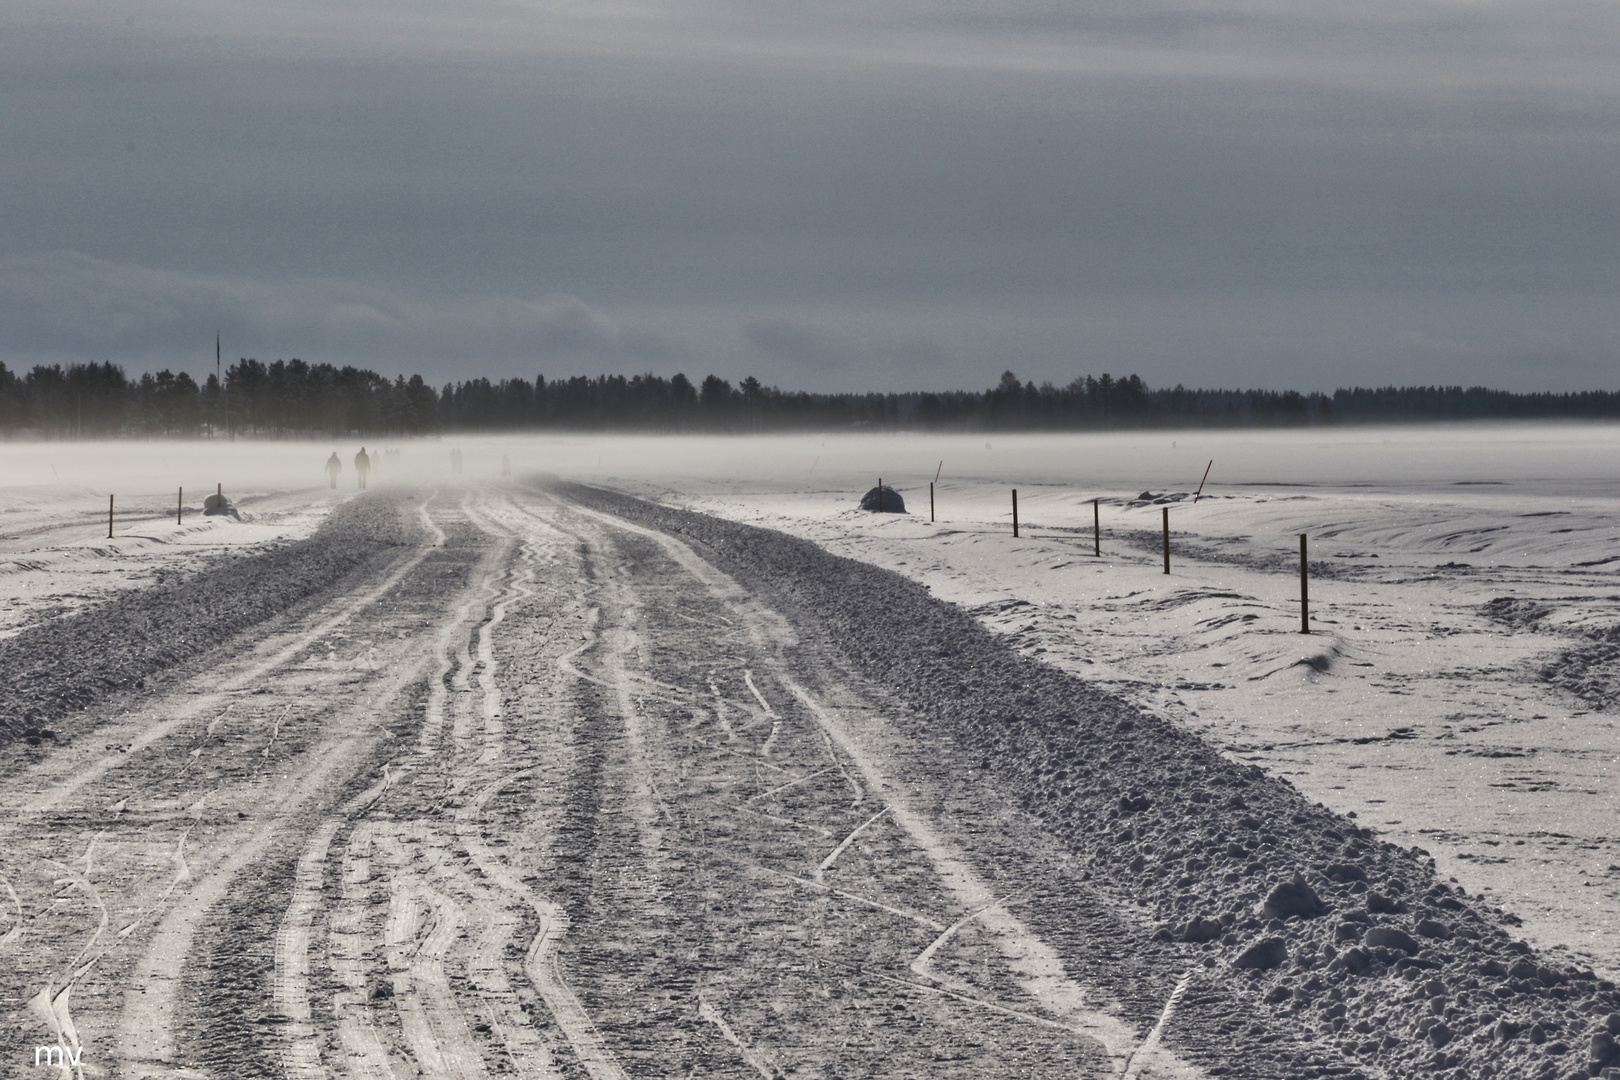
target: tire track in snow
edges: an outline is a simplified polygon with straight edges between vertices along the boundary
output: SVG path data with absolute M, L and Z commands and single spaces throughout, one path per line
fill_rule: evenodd
M 863 745 L 837 711 L 821 702 L 790 674 L 779 647 L 793 640 L 791 631 L 777 615 L 757 603 L 734 581 L 677 538 L 547 493 L 548 497 L 573 512 L 606 526 L 644 537 L 659 546 L 675 562 L 705 586 L 713 597 L 736 615 L 749 637 L 768 659 L 777 682 L 805 708 L 831 742 L 853 762 L 868 790 L 888 804 L 890 816 L 926 857 L 957 909 L 976 913 L 1021 988 L 1047 1016 L 1101 1046 L 1114 1076 L 1123 1076 L 1144 1040 L 1137 1030 L 1069 976 L 1059 955 L 1017 916 L 1000 905 L 994 893 L 961 853 L 920 813 L 909 805 L 906 791 L 890 779 L 891 768 L 876 747 Z M 1197 1069 L 1162 1051 L 1156 1075 L 1196 1076 Z M 1007 1007 L 980 1000 L 982 1004 L 1003 1010 Z
M 1057 953 L 1010 912 L 1000 907 L 997 898 L 959 852 L 941 837 L 925 819 L 906 804 L 904 793 L 894 789 L 876 758 L 859 745 L 843 722 L 782 668 L 776 672 L 785 688 L 807 708 L 842 750 L 848 754 L 873 791 L 883 792 L 890 805 L 892 818 L 926 854 L 936 873 L 962 910 L 976 911 L 1025 991 L 1049 1011 L 1101 1045 L 1114 1064 L 1114 1073 L 1121 1075 L 1139 1039 L 1134 1029 L 1114 1014 L 1094 1006 L 1088 993 L 1068 976 Z
M 627 1075 L 565 977 L 558 952 L 570 924 L 563 908 L 527 885 L 485 843 L 470 825 L 472 813 L 480 809 L 503 787 L 530 770 L 488 784 L 458 816 L 459 834 L 482 874 L 528 906 L 540 924 L 524 957 L 524 971 L 568 1042 L 576 1060 L 593 1080 L 627 1080 Z M 628 694 L 627 679 L 598 679 L 579 670 L 574 660 L 594 644 L 617 637 L 611 633 L 594 633 L 582 645 L 566 653 L 555 662 L 563 675 L 610 687 L 620 694 Z M 532 551 L 536 538 L 532 532 L 539 527 L 557 537 L 579 539 L 517 506 L 513 508 L 522 516 L 513 529 L 528 536 L 523 545 Z M 593 627 L 600 624 L 601 608 L 593 606 L 588 613 Z M 639 812 L 649 812 L 644 804 Z
M 286 1042 L 281 1055 L 288 1080 L 321 1080 L 328 1074 L 321 1065 L 315 1030 L 310 1023 L 311 1015 L 308 988 L 310 929 L 320 905 L 320 892 L 328 849 L 342 819 L 329 819 L 317 832 L 296 865 L 292 897 L 279 929 L 275 945 L 272 1001 L 278 1012 L 290 1020 L 281 1036 Z
M 22 937 L 25 916 L 21 900 L 9 880 L 4 875 L 0 873 L 0 882 L 16 909 L 15 923 L 4 935 L 0 935 L 0 949 L 12 944 Z
M 275 814 L 266 824 L 257 822 L 231 830 L 231 839 L 221 842 L 195 869 L 196 884 L 167 911 L 128 977 L 114 1053 L 130 1078 L 166 1075 L 178 1054 L 174 1023 L 183 967 L 191 951 L 191 942 L 210 908 L 225 898 L 243 870 L 261 858 L 277 837 L 296 830 L 311 804 L 319 801 L 333 786 L 340 783 L 359 752 L 357 737 L 337 740 L 306 772 L 267 797 Z M 420 670 L 413 666 L 395 676 L 395 694 Z M 356 724 L 371 711 L 358 710 L 349 720 Z
M 743 1042 L 718 1009 L 700 990 L 698 994 L 699 1006 L 699 1016 L 715 1026 L 725 1040 L 737 1048 L 746 1063 L 766 1080 L 775 1080 L 783 1073 L 768 1056 Z
M 96 958 L 90 955 L 108 930 L 109 914 L 100 893 L 88 879 L 93 869 L 92 858 L 97 836 L 92 839 L 81 861 L 86 865 L 82 874 L 68 865 L 47 860 L 52 865 L 59 866 L 66 875 L 57 885 L 71 885 L 85 893 L 89 902 L 99 913 L 98 922 L 89 939 L 74 958 L 66 964 L 59 979 L 51 979 L 29 1002 L 29 1007 L 52 1033 L 65 1061 L 71 1061 L 73 1067 L 61 1066 L 64 1075 L 76 1075 L 83 1080 L 82 1057 L 84 1046 L 71 1015 L 71 994 L 76 982 L 94 966 Z
M 183 967 L 191 951 L 191 942 L 212 907 L 228 896 L 241 872 L 259 860 L 279 837 L 297 831 L 310 805 L 318 802 L 365 757 L 376 738 L 375 717 L 388 714 L 405 689 L 422 675 L 429 661 L 406 642 L 390 672 L 337 712 L 324 729 L 335 733 L 317 751 L 298 760 L 304 771 L 261 790 L 262 815 L 228 829 L 207 853 L 198 853 L 186 877 L 195 883 L 168 908 L 128 975 L 112 1053 L 130 1079 L 168 1075 L 178 1055 L 175 1020 Z M 225 683 L 225 692 L 238 692 L 249 683 L 273 684 L 273 676 L 312 645 L 354 619 L 397 587 L 434 549 L 422 546 L 373 586 L 341 602 L 337 612 L 314 625 L 273 635 L 271 643 L 255 650 L 262 658 Z M 293 694 L 306 692 L 299 679 L 292 677 L 280 692 Z M 155 725 L 165 733 L 179 724 L 177 720 Z M 220 693 L 197 695 L 216 706 Z M 200 710 L 195 703 L 184 710 L 188 715 Z M 423 515 L 432 497 L 417 508 Z
M 464 1079 L 483 1074 L 482 1044 L 470 1033 L 466 1006 L 444 976 L 447 960 L 468 965 L 473 1003 L 492 1014 L 488 1029 L 519 1076 L 560 1077 L 547 1042 L 519 1007 L 503 969 L 502 956 L 526 909 L 539 923 L 521 967 L 585 1071 L 596 1080 L 623 1080 L 624 1074 L 562 973 L 557 950 L 569 923 L 561 908 L 524 883 L 482 837 L 477 818 L 502 788 L 533 771 L 519 769 L 471 791 L 469 780 L 509 753 L 495 642 L 510 605 L 530 596 L 539 556 L 533 521 L 515 529 L 504 523 L 510 512 L 480 496 L 462 501 L 467 519 L 495 540 L 471 595 L 435 643 L 436 676 L 430 681 L 424 732 L 417 751 L 421 775 L 440 775 L 456 810 L 451 821 L 425 817 L 409 823 L 368 822 L 364 839 L 390 855 L 389 912 L 383 932 L 395 986 L 391 999 L 412 1057 L 424 1074 Z M 351 989 L 342 1002 L 339 1034 L 376 1064 L 380 1051 L 370 1003 L 363 1001 L 365 920 L 359 889 L 346 885 L 342 970 Z M 443 856 L 426 869 L 404 849 L 427 847 L 439 852 L 459 845 L 478 872 L 475 876 Z M 470 954 L 448 925 L 478 927 Z M 594 634 L 557 665 L 565 673 L 569 660 L 597 642 Z M 437 734 L 450 726 L 449 755 L 439 754 Z M 370 871 L 355 857 L 347 863 L 346 878 Z M 416 930 L 427 912 L 433 929 L 418 943 Z M 375 1064 L 365 1075 L 380 1075 Z
M 824 875 L 849 846 L 856 840 L 859 835 L 889 812 L 890 807 L 885 805 L 882 810 L 868 818 L 848 834 L 844 839 L 815 869 L 813 878 L 818 885 L 824 883 Z
M 127 764 L 133 754 L 168 737 L 203 714 L 220 710 L 231 697 L 261 686 L 270 674 L 288 666 L 298 655 L 352 620 L 394 589 L 431 553 L 432 547 L 420 547 L 373 586 L 340 602 L 339 610 L 313 626 L 274 633 L 253 649 L 250 658 L 232 674 L 213 680 L 214 690 L 194 694 L 165 720 L 151 723 L 109 725 L 97 731 L 96 739 L 109 741 L 124 748 L 74 767 L 72 774 L 14 811 L 18 822 L 50 813 L 85 788 L 99 782 L 109 771 Z M 424 515 L 432 496 L 417 508 Z M 441 546 L 444 533 L 433 525 Z
M 312 1026 L 309 984 L 311 927 L 322 906 L 322 885 L 330 846 L 337 833 L 352 817 L 373 805 L 386 794 L 393 781 L 392 771 L 385 765 L 382 779 L 350 801 L 338 814 L 328 818 L 315 832 L 296 865 L 291 898 L 279 926 L 274 951 L 271 996 L 278 1013 L 290 1020 L 280 1032 L 283 1065 L 291 1080 L 319 1080 L 329 1073 L 320 1063 L 320 1033 Z
M 759 749 L 759 754 L 768 759 L 771 755 L 772 747 L 779 735 L 781 726 L 781 719 L 754 683 L 751 670 L 744 669 L 744 680 L 747 687 L 759 704 L 770 722 L 769 734 Z
M 375 827 L 371 822 L 361 822 L 352 829 L 342 857 L 340 901 L 331 918 L 329 944 L 333 973 L 347 989 L 334 995 L 333 1008 L 349 1074 L 363 1080 L 398 1080 L 367 1003 L 369 995 L 369 977 L 374 965 L 367 955 L 370 942 L 378 936 L 367 927 L 368 883 L 372 881 L 371 858 Z
M 907 919 L 925 926 L 936 934 L 946 929 L 942 923 L 900 909 L 891 904 L 839 890 L 829 888 L 823 884 L 807 880 L 775 870 L 767 866 L 750 864 L 749 868 L 755 871 L 762 871 L 809 888 L 824 892 L 830 895 L 837 895 L 857 903 Z M 744 622 L 748 635 L 757 642 L 780 642 L 787 638 L 770 625 L 768 620 L 771 613 L 762 612 L 763 618 Z M 775 725 L 778 738 L 786 732 L 781 725 L 781 715 L 773 708 L 753 681 L 750 673 L 745 674 L 745 681 L 765 713 L 776 721 Z M 638 754 L 635 744 L 635 726 L 639 718 L 634 715 L 634 701 L 629 701 L 620 707 L 625 716 L 627 742 L 632 744 L 630 754 L 633 763 L 643 755 Z M 628 639 L 608 649 L 602 665 L 605 670 L 611 672 L 619 658 L 627 654 L 629 645 L 633 642 Z M 812 745 L 825 744 L 829 756 L 836 763 L 841 765 L 838 755 L 832 751 L 831 745 L 824 739 L 817 740 L 819 731 L 815 724 L 811 724 L 807 733 Z M 1003 1008 L 977 999 L 972 1003 L 999 1012 L 1005 1015 L 1023 1017 L 1031 1014 Z M 604 609 L 616 609 L 621 606 L 633 611 L 635 603 L 632 599 L 628 600 L 621 598 L 620 603 L 606 603 Z M 611 542 L 601 539 L 593 539 L 590 543 L 606 552 L 613 552 Z M 1045 1020 L 1048 1025 L 1067 1032 L 1073 1032 L 1073 1025 L 1051 1020 Z M 737 753 L 724 746 L 717 746 L 700 739 L 696 739 L 716 749 Z M 611 677 L 607 680 L 610 684 L 623 686 L 624 680 Z M 632 783 L 642 769 L 632 767 Z M 761 763 L 761 759 L 756 756 L 750 760 L 757 764 Z M 847 772 L 839 768 L 847 780 L 851 780 Z M 696 576 L 703 576 L 703 568 L 699 567 Z M 807 778 L 799 777 L 789 785 L 801 781 Z M 617 524 L 616 520 L 609 522 L 610 526 Z M 606 640 L 613 635 L 604 634 Z M 856 785 L 855 790 L 860 794 L 860 789 Z M 615 617 L 615 625 L 620 621 Z M 748 755 L 736 755 L 746 758 Z M 798 824 L 791 822 L 784 822 L 788 824 Z M 632 528 L 626 531 L 636 531 Z
M 408 849 L 432 845 L 436 850 L 449 847 L 452 837 L 432 819 L 408 823 L 366 821 L 356 825 L 344 861 L 344 891 L 339 911 L 334 915 L 333 966 L 349 989 L 332 1003 L 340 1040 L 356 1056 L 355 1073 L 372 1078 L 393 1073 L 372 1012 L 363 943 L 369 936 L 361 883 L 372 876 L 371 846 L 387 855 L 389 911 L 381 933 L 393 984 L 389 999 L 417 1068 L 428 1075 L 463 1080 L 484 1075 L 483 1054 L 445 972 L 445 961 L 457 947 L 460 929 L 470 909 L 481 926 L 500 919 L 499 909 L 480 902 L 478 886 L 470 886 L 470 908 L 429 882 L 459 877 L 448 857 L 423 870 Z M 438 751 L 447 722 L 450 729 L 450 756 L 445 779 L 450 786 L 473 748 L 471 672 L 475 664 L 468 642 L 489 619 L 481 615 L 501 593 L 500 585 L 511 550 L 510 540 L 495 535 L 496 542 L 479 559 L 471 586 L 433 641 L 431 678 L 412 772 L 431 776 L 443 762 Z M 458 506 L 464 517 L 487 534 L 494 533 L 474 509 L 470 492 Z M 430 910 L 433 930 L 419 943 L 414 934 L 422 908 Z M 375 799 L 363 795 L 345 808 L 344 818 L 362 815 Z
M 445 972 L 445 959 L 457 941 L 466 917 L 462 906 L 427 883 L 436 866 L 420 867 L 397 833 L 378 834 L 376 844 L 390 857 L 390 907 L 384 942 L 393 979 L 393 999 L 411 1055 L 425 1074 L 438 1080 L 478 1080 L 486 1075 L 481 1051 L 472 1036 Z M 420 842 L 424 838 L 419 832 L 410 839 Z

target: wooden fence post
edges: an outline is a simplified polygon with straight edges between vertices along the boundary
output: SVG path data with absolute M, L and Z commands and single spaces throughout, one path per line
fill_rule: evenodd
M 113 538 L 114 522 L 114 496 L 109 493 L 108 528 L 108 538 Z
M 1100 558 L 1100 499 L 1093 499 L 1094 511 L 1094 555 Z
M 1019 537 L 1018 503 L 1017 498 L 1017 489 L 1012 489 L 1012 504 L 1013 534 L 1015 538 Z
M 1164 574 L 1170 574 L 1170 539 L 1169 508 L 1165 506 L 1162 510 L 1163 522 L 1163 558 Z
M 1299 535 L 1300 551 L 1301 620 L 1301 634 L 1310 634 L 1308 598 L 1307 534 L 1302 533 Z
M 930 484 L 930 522 L 935 523 L 935 485 L 932 481 Z
M 177 498 L 177 525 L 183 524 L 183 486 L 178 489 Z
M 879 476 L 877 491 L 877 512 L 883 512 L 883 481 Z

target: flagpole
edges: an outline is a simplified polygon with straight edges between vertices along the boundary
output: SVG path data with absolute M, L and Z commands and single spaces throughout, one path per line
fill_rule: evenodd
M 228 399 L 223 381 L 221 366 L 221 352 L 220 333 L 216 331 L 216 380 L 220 387 L 222 407 L 225 413 L 225 425 L 227 429 L 227 436 L 229 439 L 230 429 L 228 411 Z

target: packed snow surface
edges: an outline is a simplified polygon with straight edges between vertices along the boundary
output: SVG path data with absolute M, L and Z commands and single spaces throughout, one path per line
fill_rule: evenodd
M 806 537 L 834 552 L 903 573 L 1015 639 L 1020 648 L 1200 733 L 1233 758 L 1258 765 L 1392 841 L 1433 851 L 1444 873 L 1521 915 L 1528 940 L 1620 974 L 1620 856 L 1611 825 L 1616 815 L 1614 702 L 1619 699 L 1620 431 L 1610 427 L 1525 425 L 1223 433 L 1158 432 L 1099 435 L 811 435 L 788 437 L 494 437 L 404 444 L 397 459 L 375 453 L 372 483 L 450 481 L 449 450 L 463 448 L 468 478 L 497 478 L 502 453 L 518 474 L 543 471 Z M 0 554 L 8 631 L 227 548 L 261 547 L 309 534 L 333 502 L 354 492 L 353 440 L 336 447 L 347 467 L 334 494 L 320 469 L 333 447 L 323 443 L 16 445 L 0 447 Z M 249 520 L 172 523 L 174 489 L 184 483 L 193 508 L 220 482 Z M 862 513 L 856 503 L 880 478 L 907 498 L 907 516 Z M 1298 534 L 1309 537 L 1312 634 L 1300 635 Z M 105 540 L 106 494 L 139 514 Z M 1172 573 L 1162 573 L 1159 527 L 1170 509 Z M 1021 538 L 1011 537 L 1011 488 L 1018 488 Z M 1103 555 L 1093 555 L 1094 499 Z M 1202 499 L 1192 496 L 1212 460 Z
M 1563 947 L 1610 975 L 1620 971 L 1620 858 L 1613 826 L 1620 804 L 1616 782 L 1620 604 L 1620 430 L 1602 426 L 1465 426 L 1278 433 L 1134 433 L 1103 436 L 821 437 L 695 444 L 685 455 L 642 440 L 556 442 L 541 466 L 720 516 L 782 530 L 909 576 L 1017 639 L 1022 648 L 1200 732 L 1234 758 L 1257 764 L 1397 843 L 1423 846 L 1470 892 L 1484 892 L 1524 919 L 1523 934 L 1540 948 Z M 910 516 L 864 514 L 855 502 L 880 474 L 909 500 Z M 1298 534 L 1308 534 L 1312 635 L 1300 635 Z M 1173 572 L 1163 574 L 1160 527 L 1169 507 Z M 1011 489 L 1019 489 L 1020 539 L 1011 537 Z M 937 472 L 934 522 L 928 518 L 929 485 Z M 1094 521 L 1101 521 L 1102 557 L 1094 556 Z M 1192 496 L 1212 460 L 1203 498 Z

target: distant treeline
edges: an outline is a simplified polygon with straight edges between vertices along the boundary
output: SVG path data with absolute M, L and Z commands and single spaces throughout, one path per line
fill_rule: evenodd
M 510 430 L 755 432 L 813 430 L 1033 431 L 1189 427 L 1277 427 L 1327 424 L 1485 419 L 1620 419 L 1620 391 L 1518 394 L 1477 387 L 1391 387 L 1304 394 L 1292 391 L 1151 389 L 1138 376 L 1078 378 L 1063 386 L 1021 381 L 1010 371 L 987 391 L 844 394 L 783 391 L 750 377 L 736 385 L 712 375 L 695 385 L 684 375 L 580 376 L 560 380 L 476 379 L 433 389 L 419 376 L 387 378 L 368 370 L 295 360 L 266 363 L 244 358 L 200 385 L 189 374 L 164 371 L 132 378 L 114 363 L 37 366 L 21 376 L 0 365 L 0 433 L 49 437 L 252 435 L 277 437 L 337 434 L 394 435 Z

